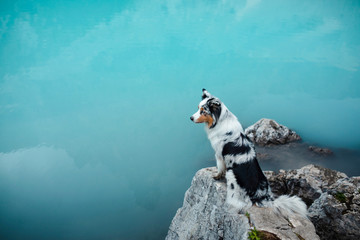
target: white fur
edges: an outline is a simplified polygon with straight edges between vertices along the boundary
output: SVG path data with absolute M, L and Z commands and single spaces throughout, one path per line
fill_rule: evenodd
M 244 155 L 238 156 L 227 155 L 224 160 L 225 160 L 226 164 L 227 163 L 231 160 L 235 163 L 239 164 L 244 163 L 251 160 L 255 157 L 256 153 L 255 153 L 254 149 L 251 149 L 249 153 Z
M 198 110 L 197 112 L 192 115 L 192 116 L 194 120 L 192 121 L 197 122 L 198 122 L 198 118 L 201 116 L 200 112 L 201 106 L 205 104 L 207 99 L 202 100 L 199 104 L 198 109 Z
M 272 208 L 275 212 L 283 216 L 290 216 L 294 214 L 299 214 L 305 218 L 307 217 L 307 209 L 306 205 L 299 197 L 295 196 L 282 195 L 277 198 L 273 201 L 264 201 L 264 206 Z
M 224 160 L 222 153 L 225 143 L 232 142 L 239 137 L 241 133 L 245 135 L 244 131 L 242 126 L 234 114 L 231 113 L 225 105 L 221 102 L 221 111 L 219 119 L 217 119 L 216 126 L 211 128 L 206 125 L 205 128 L 208 138 L 214 150 L 217 164 L 218 172 L 214 177 L 220 177 L 226 173 L 227 185 L 227 192 L 226 203 L 240 211 L 245 211 L 253 205 L 245 190 L 238 185 L 235 177 L 232 171 L 226 172 L 226 166 L 229 166 L 230 161 L 239 164 L 255 159 L 255 151 L 252 143 L 245 139 L 244 140 L 247 145 L 251 147 L 251 149 L 247 154 L 232 156 L 234 155 L 226 155 Z M 289 216 L 295 213 L 299 214 L 304 217 L 306 217 L 307 211 L 306 205 L 299 197 L 293 196 L 292 197 L 285 195 L 273 200 L 263 200 L 261 206 L 273 208 L 275 212 L 284 216 Z M 199 110 L 194 114 L 192 116 L 193 121 L 197 123 L 197 119 L 201 116 L 200 111 L 201 107 L 205 104 L 209 98 L 213 96 L 205 90 L 203 92 L 206 98 L 199 103 Z M 259 190 L 255 194 L 260 197 L 266 194 L 266 190 Z M 272 197 L 270 186 L 267 193 Z M 234 134 L 227 135 L 230 131 Z M 233 183 L 233 189 L 231 186 Z

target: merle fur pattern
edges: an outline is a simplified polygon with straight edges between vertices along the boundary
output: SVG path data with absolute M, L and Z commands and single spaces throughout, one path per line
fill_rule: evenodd
M 240 123 L 237 119 L 219 99 L 213 96 L 203 88 L 202 100 L 198 106 L 199 110 L 191 116 L 191 120 L 197 123 L 208 121 L 205 128 L 211 144 L 215 152 L 218 172 L 212 177 L 219 179 L 226 175 L 227 187 L 227 193 L 226 202 L 231 206 L 241 211 L 244 211 L 253 205 L 272 207 L 278 212 L 284 214 L 298 213 L 303 216 L 306 216 L 306 205 L 297 197 L 282 196 L 276 199 L 273 196 L 268 182 L 260 167 L 256 157 L 254 146 L 250 139 L 246 136 Z

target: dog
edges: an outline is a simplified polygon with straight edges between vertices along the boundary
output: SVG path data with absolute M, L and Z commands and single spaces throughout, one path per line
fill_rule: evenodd
M 263 173 L 257 160 L 254 145 L 250 139 L 245 134 L 242 126 L 235 115 L 216 97 L 211 95 L 206 89 L 202 89 L 202 99 L 198 106 L 198 111 L 190 117 L 191 121 L 198 123 L 205 123 L 205 130 L 215 153 L 217 172 L 213 177 L 218 180 L 226 176 L 227 190 L 226 203 L 238 211 L 243 213 L 253 205 L 260 207 L 270 207 L 277 213 L 286 216 L 296 213 L 306 218 L 307 210 L 305 203 L 299 197 L 283 195 L 275 199 L 273 195 L 267 179 Z

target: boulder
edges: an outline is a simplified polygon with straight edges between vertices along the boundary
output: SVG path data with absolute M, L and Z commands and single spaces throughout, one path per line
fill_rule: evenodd
M 326 191 L 330 186 L 340 179 L 347 178 L 346 174 L 333 170 L 310 164 L 301 168 L 302 169 L 284 171 L 286 170 L 281 170 L 277 173 L 270 171 L 263 171 L 268 180 L 272 189 L 272 192 L 277 196 L 286 194 L 289 195 L 296 195 L 302 198 L 305 203 L 309 206 L 318 198 L 319 198 L 323 191 Z
M 277 173 L 270 171 L 264 172 L 267 177 L 275 195 L 290 194 L 296 194 L 306 202 L 309 207 L 309 212 L 308 216 L 315 226 L 317 234 L 323 239 L 347 239 L 360 239 L 360 177 L 353 177 L 349 178 L 346 174 L 318 166 L 312 165 L 308 165 L 300 169 L 287 171 L 281 170 Z
M 275 121 L 271 119 L 267 119 L 263 118 L 254 124 L 245 129 L 245 134 L 255 143 L 262 146 L 284 144 L 292 142 L 301 140 L 301 137 L 294 131 L 290 129 L 285 126 L 279 124 Z
M 183 205 L 177 212 L 171 223 L 166 239 L 217 239 L 248 239 L 249 234 L 261 235 L 263 239 L 319 239 L 315 232 L 314 226 L 308 219 L 295 215 L 288 219 L 277 215 L 270 208 L 251 207 L 246 214 L 235 212 L 225 204 L 226 192 L 226 185 L 225 181 L 215 181 L 212 176 L 215 172 L 217 168 L 213 167 L 199 170 L 194 177 L 190 187 L 186 192 Z

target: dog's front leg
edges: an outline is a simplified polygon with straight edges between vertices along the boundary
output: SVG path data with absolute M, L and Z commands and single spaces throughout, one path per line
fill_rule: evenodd
M 214 179 L 218 180 L 224 177 L 226 173 L 226 167 L 223 157 L 220 155 L 216 154 L 215 156 L 216 158 L 217 166 L 217 170 L 218 170 L 217 174 L 214 174 L 213 177 Z

